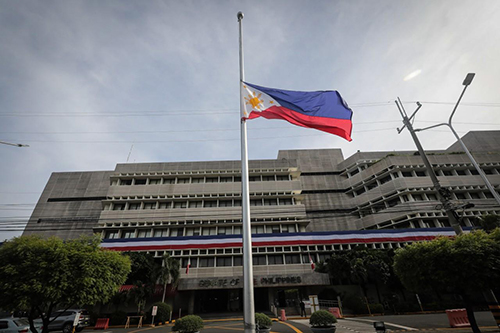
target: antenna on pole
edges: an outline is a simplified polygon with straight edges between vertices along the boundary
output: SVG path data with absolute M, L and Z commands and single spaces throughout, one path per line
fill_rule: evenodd
M 134 145 L 132 144 L 128 155 L 127 158 L 126 163 L 130 162 L 129 161 L 129 159 L 131 155 L 133 148 Z

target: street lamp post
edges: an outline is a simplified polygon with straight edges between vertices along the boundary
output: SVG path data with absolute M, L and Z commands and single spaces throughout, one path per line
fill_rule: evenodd
M 475 160 L 470 152 L 456 132 L 452 125 L 452 119 L 463 96 L 467 88 L 471 83 L 475 75 L 474 73 L 469 73 L 463 82 L 464 88 L 450 116 L 448 123 L 443 123 L 435 125 L 420 129 L 413 130 L 416 132 L 438 127 L 441 126 L 448 126 L 462 147 L 462 148 L 469 158 L 477 171 L 483 180 L 489 190 L 499 205 L 500 205 L 500 197 L 499 195 L 491 184 L 483 171 Z

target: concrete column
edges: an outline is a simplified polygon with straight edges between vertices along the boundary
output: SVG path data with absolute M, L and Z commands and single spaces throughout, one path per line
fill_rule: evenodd
M 194 314 L 195 295 L 195 292 L 196 291 L 193 290 L 189 291 L 188 309 L 188 314 Z

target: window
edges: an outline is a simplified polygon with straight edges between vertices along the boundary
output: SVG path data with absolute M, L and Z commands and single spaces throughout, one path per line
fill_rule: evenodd
M 138 236 L 136 237 L 140 238 L 143 238 L 150 237 L 151 231 L 149 230 L 139 230 L 138 232 Z
M 456 170 L 457 175 L 463 176 L 461 175 L 466 175 L 466 170 Z
M 268 258 L 268 264 L 271 265 L 276 265 L 283 264 L 283 255 L 269 255 Z
M 251 229 L 251 233 L 254 234 L 260 234 L 264 233 L 264 226 L 252 226 Z
M 240 200 L 234 200 L 234 207 L 241 207 L 242 205 L 242 201 Z
M 260 176 L 249 176 L 249 180 L 250 182 L 261 181 L 261 180 Z
M 154 232 L 154 237 L 166 237 L 168 234 L 168 229 L 155 229 Z
M 250 206 L 262 206 L 263 204 L 261 199 L 258 199 L 254 200 L 250 200 Z
M 277 175 L 276 178 L 277 181 L 287 181 L 289 180 L 289 176 L 287 175 Z
M 253 258 L 253 265 L 266 265 L 266 256 L 264 255 L 254 255 Z
M 402 174 L 403 177 L 410 177 L 414 176 L 412 174 L 412 172 L 407 171 L 403 171 Z
M 214 259 L 213 257 L 209 257 L 205 258 L 201 257 L 203 258 L 199 258 L 199 267 L 214 267 Z
M 417 177 L 425 177 L 426 175 L 425 171 L 417 171 L 415 172 Z
M 446 176 L 452 176 L 453 174 L 451 170 L 442 170 L 443 175 Z
M 465 193 L 455 193 L 455 195 L 457 198 L 458 199 L 466 199 Z
M 122 233 L 122 238 L 134 238 L 135 236 L 135 231 L 133 230 L 124 230 Z
M 156 202 L 145 202 L 144 205 L 144 209 L 156 209 Z
M 359 195 L 365 192 L 366 191 L 364 187 L 362 187 L 362 188 L 356 191 L 355 190 L 356 195 Z
M 187 202 L 185 201 L 181 202 L 174 202 L 174 208 L 186 208 L 187 206 Z
M 267 206 L 273 206 L 277 205 L 277 199 L 264 199 L 264 205 Z
M 139 203 L 129 203 L 128 209 L 131 210 L 136 210 L 140 209 L 141 204 Z
M 234 177 L 234 182 L 241 182 L 241 177 L 237 176 Z
M 183 236 L 183 228 L 174 228 L 170 229 L 170 237 L 179 237 Z
M 471 192 L 469 193 L 472 199 L 480 199 L 480 194 L 477 192 Z
M 170 209 L 171 207 L 171 202 L 160 202 L 159 209 Z
M 120 185 L 124 185 L 126 186 L 128 185 L 132 185 L 132 179 L 121 179 L 120 181 Z
M 218 257 L 217 260 L 217 267 L 223 267 L 232 266 L 232 258 L 230 257 Z
M 285 260 L 286 264 L 300 264 L 300 255 L 298 254 L 286 254 L 285 256 Z
M 178 184 L 186 184 L 190 183 L 190 179 L 188 178 L 178 178 L 177 181 Z
M 218 181 L 218 177 L 206 177 L 206 183 L 217 183 Z
M 493 169 L 483 169 L 483 172 L 486 174 L 493 174 Z
M 275 176 L 273 175 L 269 176 L 262 176 L 262 181 L 275 181 Z
M 279 205 L 292 205 L 293 203 L 291 198 L 280 198 L 279 201 Z
M 423 201 L 423 196 L 420 194 L 414 194 L 412 195 L 415 201 Z
M 292 233 L 296 232 L 296 230 L 295 225 L 291 224 L 292 225 L 282 225 L 282 232 L 285 233 Z
M 479 175 L 479 173 L 476 169 L 472 169 L 470 170 L 469 170 L 472 176 L 473 175 Z
M 107 231 L 105 237 L 107 239 L 117 239 L 118 237 L 118 231 Z
M 194 183 L 202 183 L 204 182 L 204 178 L 192 178 L 191 182 Z
M 280 230 L 280 226 L 278 225 L 271 225 L 273 226 L 268 226 L 268 229 L 271 228 L 271 232 L 274 233 L 278 233 L 282 232 Z
M 121 204 L 115 203 L 113 206 L 113 210 L 124 210 L 125 208 L 125 204 Z
M 190 263 L 190 268 L 196 268 L 197 266 L 197 262 L 198 262 L 197 258 L 182 258 L 182 263 L 181 267 L 184 268 L 186 268 L 188 263 Z
M 146 185 L 147 179 L 135 179 L 134 185 Z
M 379 180 L 381 185 L 382 184 L 383 184 L 388 182 L 392 180 L 391 176 L 389 175 L 387 175 L 387 176 Z
M 225 235 L 226 233 L 226 227 L 218 227 L 217 234 L 220 235 Z
M 437 196 L 435 194 L 429 193 L 428 195 L 427 193 L 428 200 L 435 201 L 437 201 Z
M 234 258 L 234 266 L 242 266 L 242 261 L 243 261 L 241 256 L 237 256 L 235 257 Z
M 0 321 L 0 329 L 8 329 L 8 322 L 6 321 Z
M 175 184 L 175 178 L 164 178 L 163 180 L 163 184 Z
M 208 228 L 204 228 L 202 229 L 202 233 L 204 236 L 209 235 L 215 235 L 216 233 L 216 228 L 214 227 L 210 227 Z
M 198 236 L 200 235 L 200 231 L 199 228 L 186 228 L 186 236 Z
M 161 184 L 161 179 L 157 178 L 158 179 L 149 179 L 149 183 L 150 185 L 154 185 Z
M 202 201 L 189 201 L 189 208 L 201 208 L 203 205 Z
M 235 226 L 234 229 L 234 234 L 240 234 L 242 233 L 241 226 Z
M 220 182 L 223 183 L 232 182 L 232 177 L 220 177 Z
M 219 207 L 232 207 L 232 200 L 219 200 Z
M 486 198 L 491 198 L 489 199 L 494 198 L 493 194 L 491 192 L 487 191 L 488 192 L 484 192 L 484 194 Z
M 215 200 L 205 200 L 204 203 L 204 207 L 217 207 L 217 201 Z

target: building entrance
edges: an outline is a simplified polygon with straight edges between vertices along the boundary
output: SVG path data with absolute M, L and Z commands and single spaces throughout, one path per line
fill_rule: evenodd
M 242 298 L 242 289 L 234 289 L 224 290 L 219 289 L 217 290 L 197 290 L 195 296 L 195 312 L 204 313 L 208 313 L 235 312 L 242 311 L 243 307 Z

